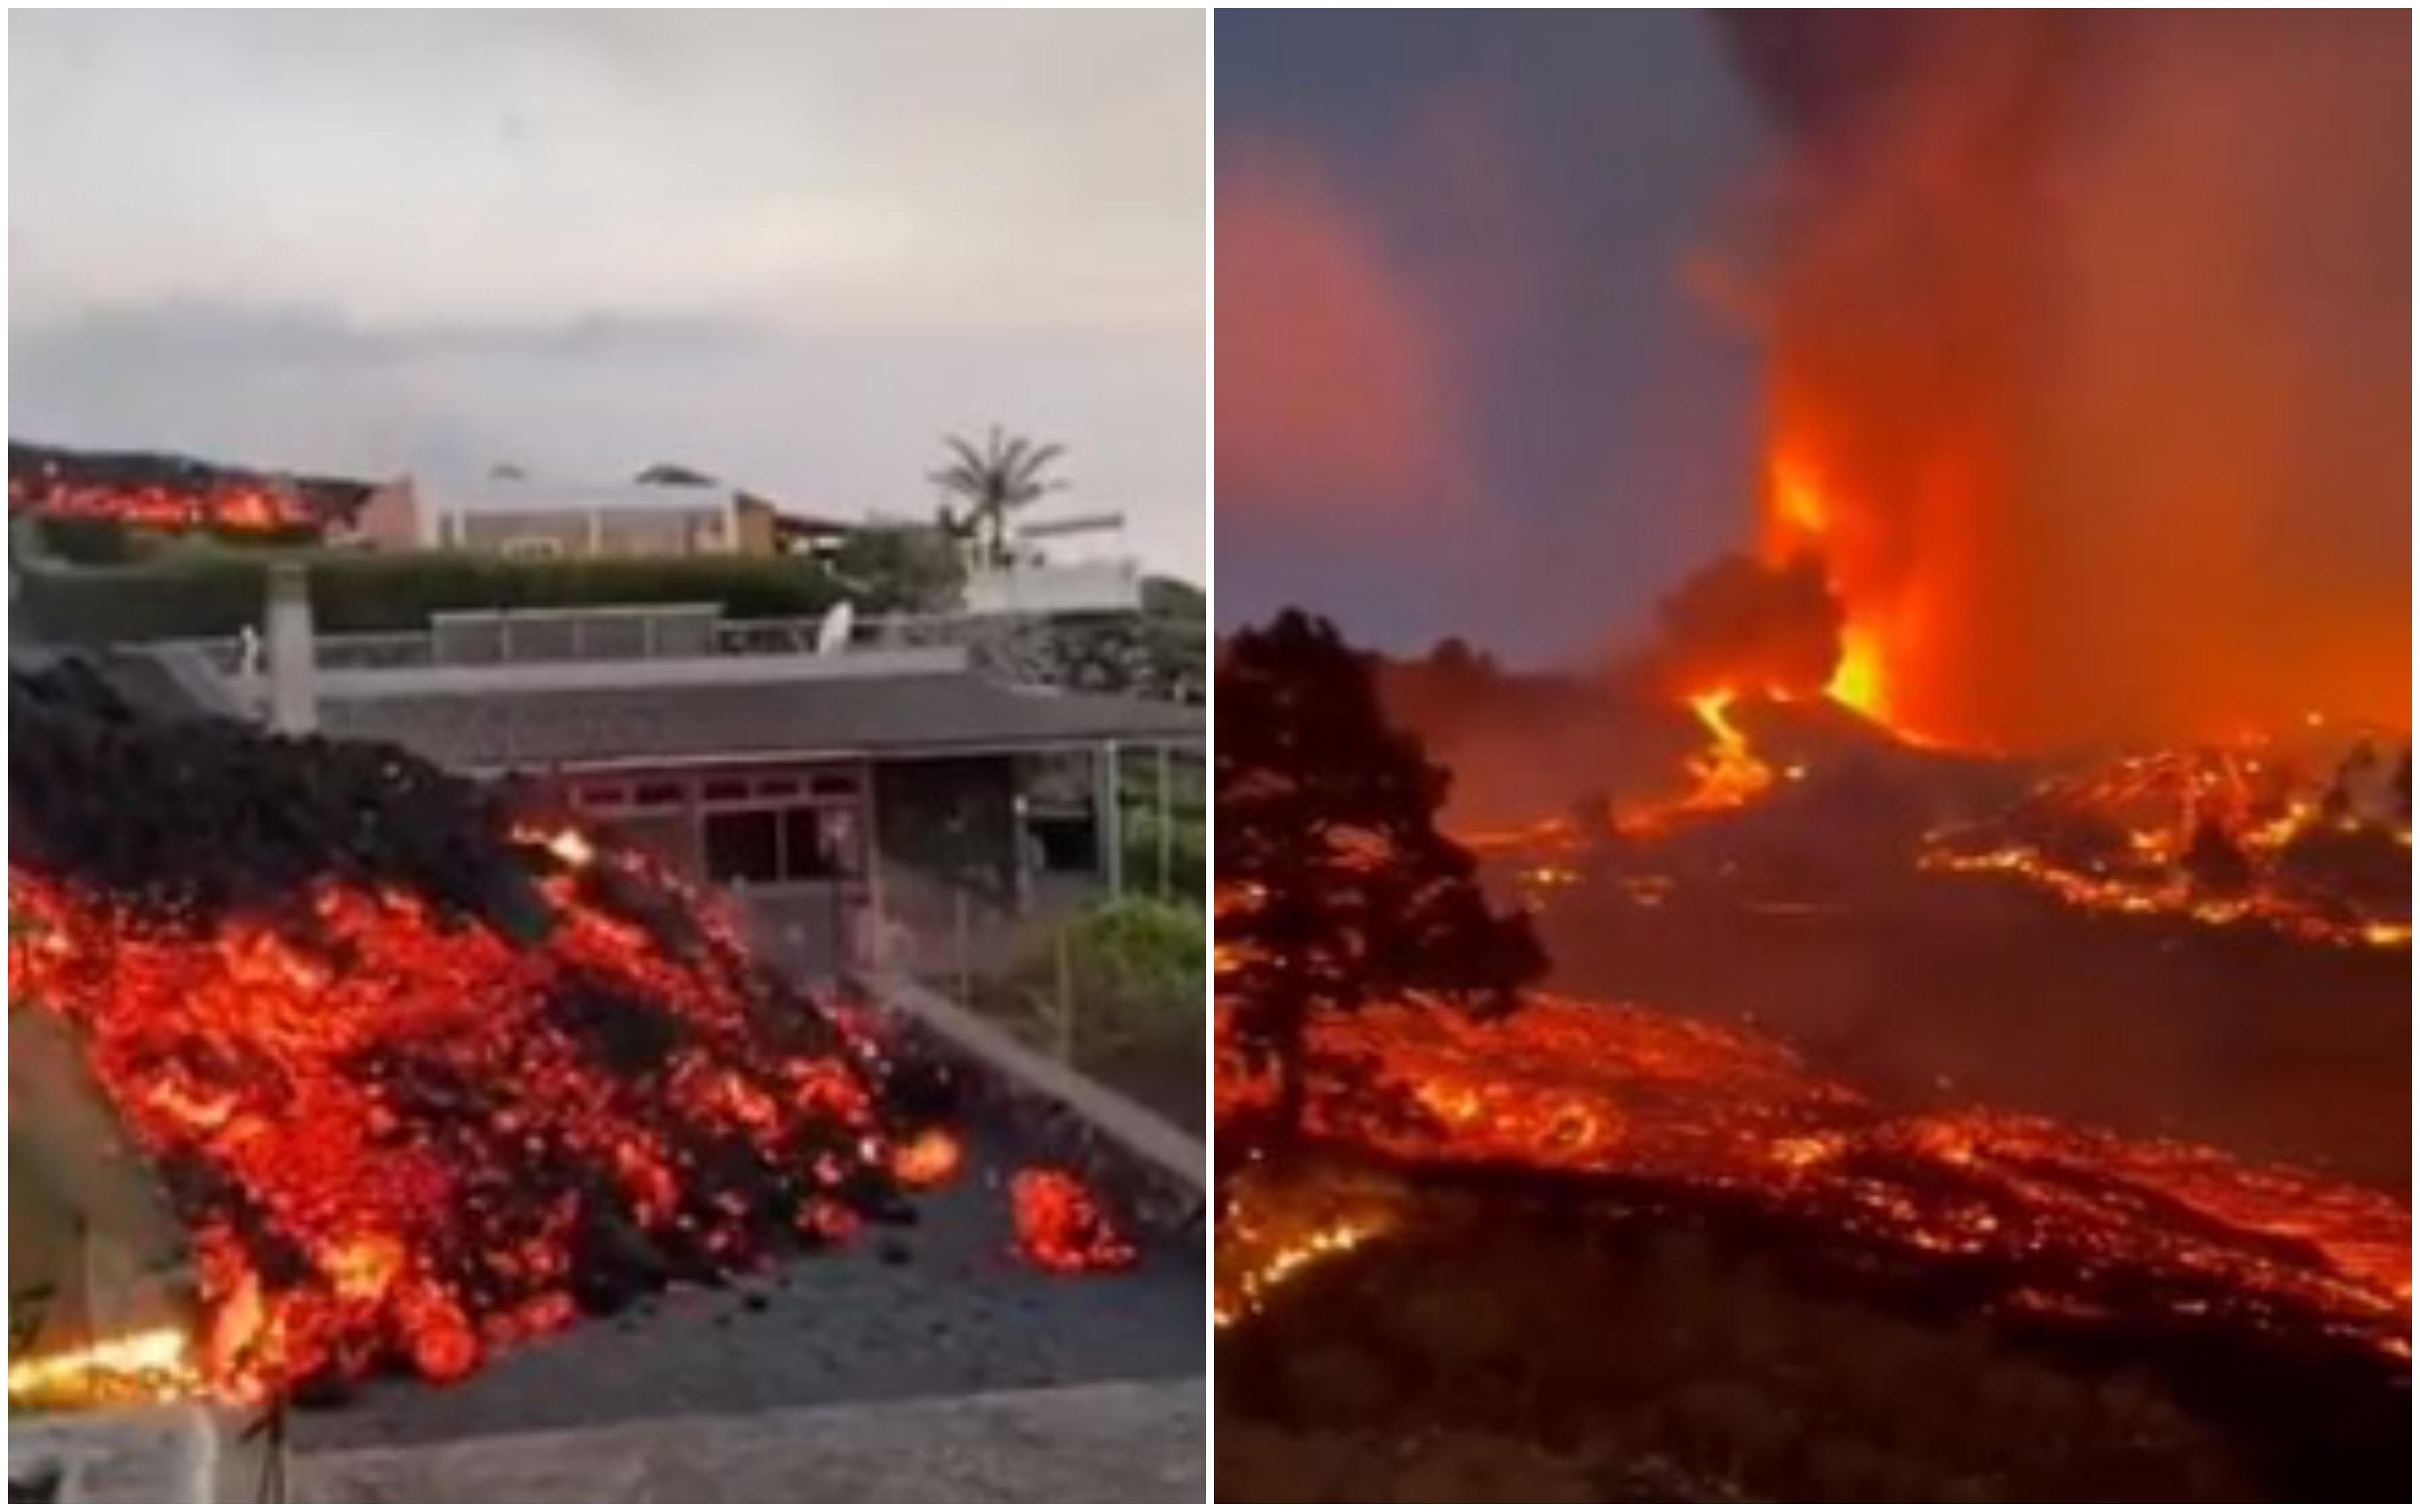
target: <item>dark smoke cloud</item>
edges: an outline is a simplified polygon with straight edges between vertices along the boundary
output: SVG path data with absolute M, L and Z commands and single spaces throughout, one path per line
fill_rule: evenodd
M 1840 656 L 1843 608 L 1827 581 L 1822 560 L 1808 552 L 1777 565 L 1737 552 L 1706 564 L 1664 600 L 1660 609 L 1661 640 L 1652 660 L 1652 673 L 1659 686 L 1683 695 L 1723 687 L 1796 697 L 1822 690 Z

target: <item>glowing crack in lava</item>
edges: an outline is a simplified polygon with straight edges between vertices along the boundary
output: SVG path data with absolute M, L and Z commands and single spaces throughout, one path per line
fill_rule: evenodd
M 1481 1166 L 1645 1180 L 1757 1203 L 1765 1211 L 1935 1263 L 1964 1262 L 1997 1279 L 2001 1307 L 2014 1314 L 2090 1319 L 2118 1308 L 2136 1320 L 2223 1319 L 2254 1331 L 2317 1332 L 2399 1360 L 2410 1355 L 2410 1211 L 2394 1196 L 2180 1141 L 2131 1138 L 1993 1109 L 1897 1115 L 1807 1070 L 1792 1052 L 1755 1034 L 1632 1006 L 1543 996 L 1494 1025 L 1404 1005 L 1320 1024 L 1313 1047 L 1326 1064 L 1372 1067 L 1352 1082 L 1317 1085 L 1310 1113 L 1315 1134 L 1427 1168 Z M 1264 1236 L 1252 1253 L 1222 1265 L 1221 1311 L 1231 1322 L 1264 1305 L 1290 1275 L 1384 1232 L 1385 1221 L 1333 1213 L 1318 1197 L 1245 1186 L 1235 1234 Z M 1221 1061 L 1218 1093 L 1222 1119 L 1254 1106 L 1267 1089 Z M 1408 1098 L 1412 1113 L 1371 1111 L 1387 1087 Z
M 12 865 L 11 993 L 69 1021 L 129 1134 L 160 1174 L 190 1234 L 203 1319 L 193 1371 L 213 1396 L 263 1400 L 317 1377 L 350 1378 L 399 1364 L 436 1381 L 463 1376 L 489 1355 L 663 1278 L 712 1279 L 769 1260 L 786 1248 L 841 1239 L 892 1200 L 868 1057 L 805 1002 L 768 992 L 713 929 L 681 949 L 596 901 L 577 870 L 541 879 L 552 923 L 531 944 L 401 892 L 325 882 L 290 916 L 186 917 L 148 911 Z

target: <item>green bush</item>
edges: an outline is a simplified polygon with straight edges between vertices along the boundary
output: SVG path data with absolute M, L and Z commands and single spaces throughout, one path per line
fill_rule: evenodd
M 122 520 L 102 517 L 36 517 L 40 549 L 62 562 L 84 565 L 120 565 L 136 560 L 144 553 L 134 532 Z
M 841 596 L 833 579 L 814 563 L 795 557 L 703 557 L 518 561 L 469 553 L 232 550 L 189 540 L 136 567 L 26 571 L 13 612 L 39 634 L 70 643 L 230 635 L 260 619 L 267 566 L 274 560 L 302 560 L 309 565 L 315 615 L 321 630 L 334 633 L 425 629 L 430 615 L 440 610 L 655 603 L 717 603 L 737 619 L 808 616 L 822 612 Z
M 863 611 L 874 613 L 933 613 L 946 611 L 958 602 L 967 571 L 958 543 L 936 527 L 917 523 L 861 529 L 849 535 L 835 555 L 831 570 L 849 586 Z
M 1072 1000 L 1079 1060 L 1115 1059 L 1138 1052 L 1201 1051 L 1205 1024 L 1205 919 L 1199 906 L 1176 906 L 1147 899 L 1131 897 L 1097 903 L 1027 948 L 1012 975 L 1012 989 L 1037 1019 L 1049 1023 L 1056 1015 L 1063 984 L 1060 951 L 1064 949 L 1063 989 Z

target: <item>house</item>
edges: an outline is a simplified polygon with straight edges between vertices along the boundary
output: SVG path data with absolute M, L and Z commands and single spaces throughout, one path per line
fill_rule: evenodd
M 771 520 L 752 511 L 744 530 L 738 491 L 712 481 L 667 481 L 576 485 L 509 474 L 458 481 L 408 475 L 374 488 L 358 516 L 358 534 L 370 545 L 394 549 L 456 549 L 544 558 L 722 554 L 776 549 Z
M 1202 709 L 1174 703 L 1014 685 L 974 670 L 963 647 L 736 651 L 733 639 L 699 632 L 699 607 L 675 607 L 656 633 L 630 632 L 650 609 L 528 611 L 531 631 L 473 638 L 434 631 L 417 655 L 398 657 L 394 637 L 315 637 L 297 575 L 272 575 L 266 670 L 220 662 L 226 702 L 291 731 L 392 742 L 464 775 L 527 779 L 686 873 L 737 899 L 766 949 L 802 974 L 823 975 L 876 963 L 945 975 L 1000 964 L 1035 920 L 1126 887 L 1125 811 L 1137 802 L 1168 806 L 1174 777 L 1199 777 L 1205 737 Z M 575 613 L 597 618 L 597 634 L 562 623 Z

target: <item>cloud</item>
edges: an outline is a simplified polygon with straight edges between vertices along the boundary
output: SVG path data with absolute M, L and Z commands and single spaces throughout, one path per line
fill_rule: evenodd
M 1444 376 L 1445 344 L 1412 285 L 1390 266 L 1375 229 L 1311 156 L 1266 138 L 1222 143 L 1217 217 L 1218 295 L 1217 305 L 1217 476 L 1222 507 L 1356 520 L 1456 510 L 1468 502 Z
M 1071 446 L 1072 506 L 1127 513 L 1127 547 L 1158 567 L 1198 575 L 1203 567 L 1206 128 L 1202 21 L 1186 13 L 153 13 L 23 17 L 9 28 L 11 426 L 20 437 L 113 447 L 173 446 L 248 462 L 359 472 L 512 460 L 571 477 L 617 477 L 656 459 L 682 460 L 824 509 L 923 511 L 939 435 L 999 422 Z
M 595 316 L 551 321 L 367 324 L 319 307 L 185 301 L 108 310 L 10 330 L 11 433 L 23 439 L 102 447 L 160 446 L 250 464 L 352 474 L 478 471 L 506 459 L 561 478 L 616 478 L 659 459 L 687 463 L 809 509 L 845 514 L 923 514 L 934 501 L 925 479 L 943 434 L 999 424 L 1068 444 L 1069 507 L 1125 512 L 1128 546 L 1156 568 L 1200 577 L 1203 562 L 1203 371 L 1199 332 L 1078 332 L 1041 343 L 1009 331 L 844 329 L 799 333 L 704 320 Z

